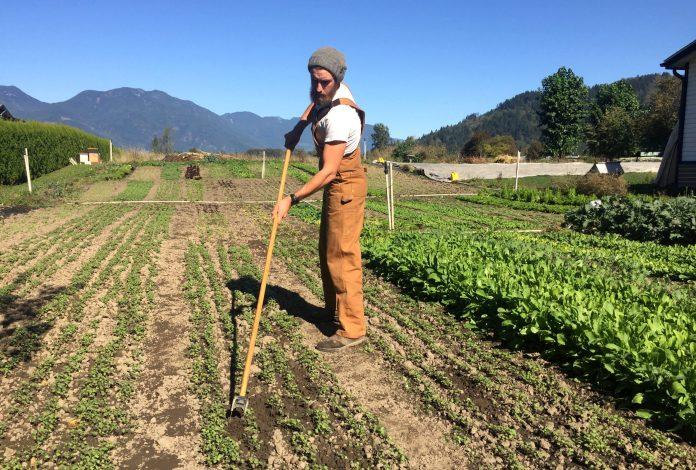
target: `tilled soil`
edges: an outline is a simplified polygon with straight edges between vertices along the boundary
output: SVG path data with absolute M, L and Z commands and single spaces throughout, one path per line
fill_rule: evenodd
M 36 300 L 35 315 L 17 326 L 39 322 L 46 327 L 32 336 L 9 336 L 0 343 L 0 393 L 7 398 L 0 406 L 1 467 L 85 466 L 131 468 L 305 468 L 396 467 L 421 468 L 695 468 L 695 448 L 672 433 L 650 427 L 621 408 L 610 395 L 600 393 L 544 360 L 538 353 L 510 350 L 485 333 L 470 330 L 441 305 L 416 301 L 365 268 L 365 301 L 369 327 L 369 342 L 340 354 L 317 354 L 312 347 L 332 331 L 323 313 L 316 254 L 317 228 L 292 216 L 281 224 L 249 388 L 250 410 L 244 418 L 226 418 L 225 412 L 238 389 L 270 226 L 270 205 L 244 204 L 249 199 L 274 200 L 277 180 L 237 179 L 208 181 L 203 178 L 203 200 L 240 201 L 239 205 L 185 204 L 174 206 L 135 205 L 70 211 L 60 207 L 11 216 L 4 224 L 14 234 L 0 257 L 0 272 L 17 297 L 1 299 L 14 310 Z M 91 212 L 104 218 L 82 224 L 86 234 L 93 223 L 98 227 L 82 245 L 71 236 L 80 216 Z M 38 247 L 36 259 L 25 255 L 20 236 L 28 225 L 44 223 L 31 242 Z M 106 183 L 91 193 L 109 200 L 124 183 Z M 159 171 L 142 171 L 133 176 L 156 181 L 148 197 L 159 193 Z M 21 361 L 9 362 L 13 348 L 21 348 Z M 509 211 L 490 209 L 501 217 L 515 219 Z M 43 292 L 56 287 L 59 291 L 40 301 Z M 30 268 L 32 276 L 25 281 L 19 277 Z M 8 253 L 25 265 L 14 266 Z
M 426 417 L 418 412 L 411 397 L 404 393 L 400 380 L 379 365 L 374 356 L 359 349 L 354 349 L 341 354 L 324 356 L 335 372 L 342 386 L 351 393 L 369 410 L 379 416 L 388 433 L 399 447 L 407 450 L 409 461 L 414 468 L 460 468 L 467 461 L 461 448 L 446 440 L 445 436 L 449 434 L 449 426 L 435 417 Z M 306 345 L 309 349 L 326 337 L 329 331 L 322 327 L 321 308 L 322 302 L 292 273 L 285 266 L 281 259 L 276 256 L 269 282 L 269 296 L 277 300 L 282 307 L 302 320 L 302 331 Z M 260 239 L 263 232 L 253 221 L 250 213 L 237 210 L 227 210 L 225 214 L 231 226 L 244 226 L 244 234 L 237 232 L 237 242 L 251 247 L 257 264 L 262 265 L 265 259 L 266 246 Z

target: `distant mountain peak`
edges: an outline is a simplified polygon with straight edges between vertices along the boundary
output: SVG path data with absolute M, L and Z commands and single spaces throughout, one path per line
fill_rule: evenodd
M 161 134 L 164 128 L 172 127 L 175 148 L 185 150 L 194 147 L 209 151 L 222 151 L 235 152 L 255 148 L 282 148 L 284 141 L 283 135 L 293 127 L 299 118 L 263 117 L 249 111 L 243 111 L 219 115 L 191 101 L 174 97 L 161 90 L 145 90 L 141 88 L 123 87 L 103 91 L 85 90 L 65 101 L 56 103 L 44 103 L 28 95 L 15 86 L 0 86 L 0 100 L 16 118 L 50 122 L 64 122 L 87 131 L 113 140 L 117 146 L 149 148 L 153 136 Z M 300 148 L 311 149 L 314 145 L 307 131 L 299 144 Z M 372 127 L 367 125 L 365 133 L 369 146 Z

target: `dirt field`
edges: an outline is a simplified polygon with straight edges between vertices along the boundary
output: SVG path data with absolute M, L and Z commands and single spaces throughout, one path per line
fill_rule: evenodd
M 507 349 L 485 331 L 473 330 L 437 303 L 415 300 L 365 268 L 365 301 L 370 333 L 367 345 L 342 354 L 318 354 L 312 346 L 331 331 L 323 314 L 317 253 L 317 223 L 293 215 L 281 226 L 249 390 L 250 410 L 243 418 L 228 418 L 225 413 L 238 386 L 270 228 L 270 205 L 256 202 L 276 199 L 277 178 L 237 178 L 222 167 L 203 167 L 201 181 L 182 180 L 180 168 L 140 168 L 125 181 L 98 183 L 84 193 L 81 202 L 120 201 L 116 204 L 69 204 L 16 214 L 0 219 L 0 325 L 0 462 L 3 468 L 435 468 L 696 468 L 696 448 L 684 436 L 651 426 L 622 407 L 615 397 L 567 374 L 535 352 Z M 450 199 L 443 203 L 443 220 L 450 224 L 487 217 L 519 230 L 557 228 L 561 216 L 482 206 Z M 450 193 L 453 186 L 398 172 L 395 184 L 397 194 Z M 370 219 L 383 219 L 380 194 L 384 189 L 383 173 L 371 167 L 368 173 L 374 202 L 368 206 Z M 404 200 L 396 214 L 418 216 L 421 206 Z M 192 201 L 187 203 L 134 203 L 138 200 Z M 290 189 L 302 184 L 295 176 L 289 182 Z

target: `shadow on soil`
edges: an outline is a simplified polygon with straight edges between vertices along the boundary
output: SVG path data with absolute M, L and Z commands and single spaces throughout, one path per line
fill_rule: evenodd
M 31 299 L 23 299 L 14 295 L 6 295 L 0 298 L 0 310 L 4 311 L 0 326 L 0 352 L 8 359 L 12 361 L 28 361 L 39 344 L 42 337 L 52 326 L 52 322 L 41 320 L 39 315 L 41 308 L 67 289 L 65 287 L 55 288 L 43 288 L 36 297 Z
M 335 333 L 337 325 L 330 319 L 326 318 L 324 308 L 308 302 L 298 293 L 276 285 L 267 285 L 265 301 L 271 299 L 277 302 L 280 308 L 286 311 L 291 315 L 301 319 L 313 325 L 324 335 L 328 337 Z M 227 287 L 232 295 L 232 304 L 230 314 L 233 326 L 232 339 L 232 347 L 230 359 L 229 408 L 234 400 L 238 381 L 238 375 L 242 377 L 237 367 L 239 354 L 237 325 L 236 318 L 242 312 L 237 306 L 238 300 L 235 295 L 235 290 L 251 295 L 256 299 L 260 289 L 260 281 L 250 276 L 244 276 L 238 279 L 229 281 Z M 228 418 L 231 413 L 228 409 Z
M 0 206 L 0 219 L 2 219 L 14 215 L 27 213 L 35 209 L 34 208 L 25 206 Z

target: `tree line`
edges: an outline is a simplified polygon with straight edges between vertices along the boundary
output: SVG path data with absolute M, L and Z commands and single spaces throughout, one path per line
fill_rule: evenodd
M 507 100 L 483 115 L 471 114 L 458 124 L 447 126 L 416 139 L 411 138 L 394 145 L 384 124 L 376 124 L 373 136 L 373 150 L 393 148 L 396 155 L 410 155 L 409 159 L 417 162 L 420 156 L 432 160 L 434 154 L 443 154 L 447 160 L 468 157 L 496 157 L 500 155 L 515 155 L 518 149 L 531 160 L 549 156 L 558 157 L 577 154 L 587 154 L 600 158 L 609 158 L 635 155 L 640 151 L 662 151 L 677 118 L 681 89 L 681 81 L 669 75 L 645 75 L 589 87 L 569 68 L 561 67 L 557 72 L 543 79 L 540 90 L 525 92 Z

